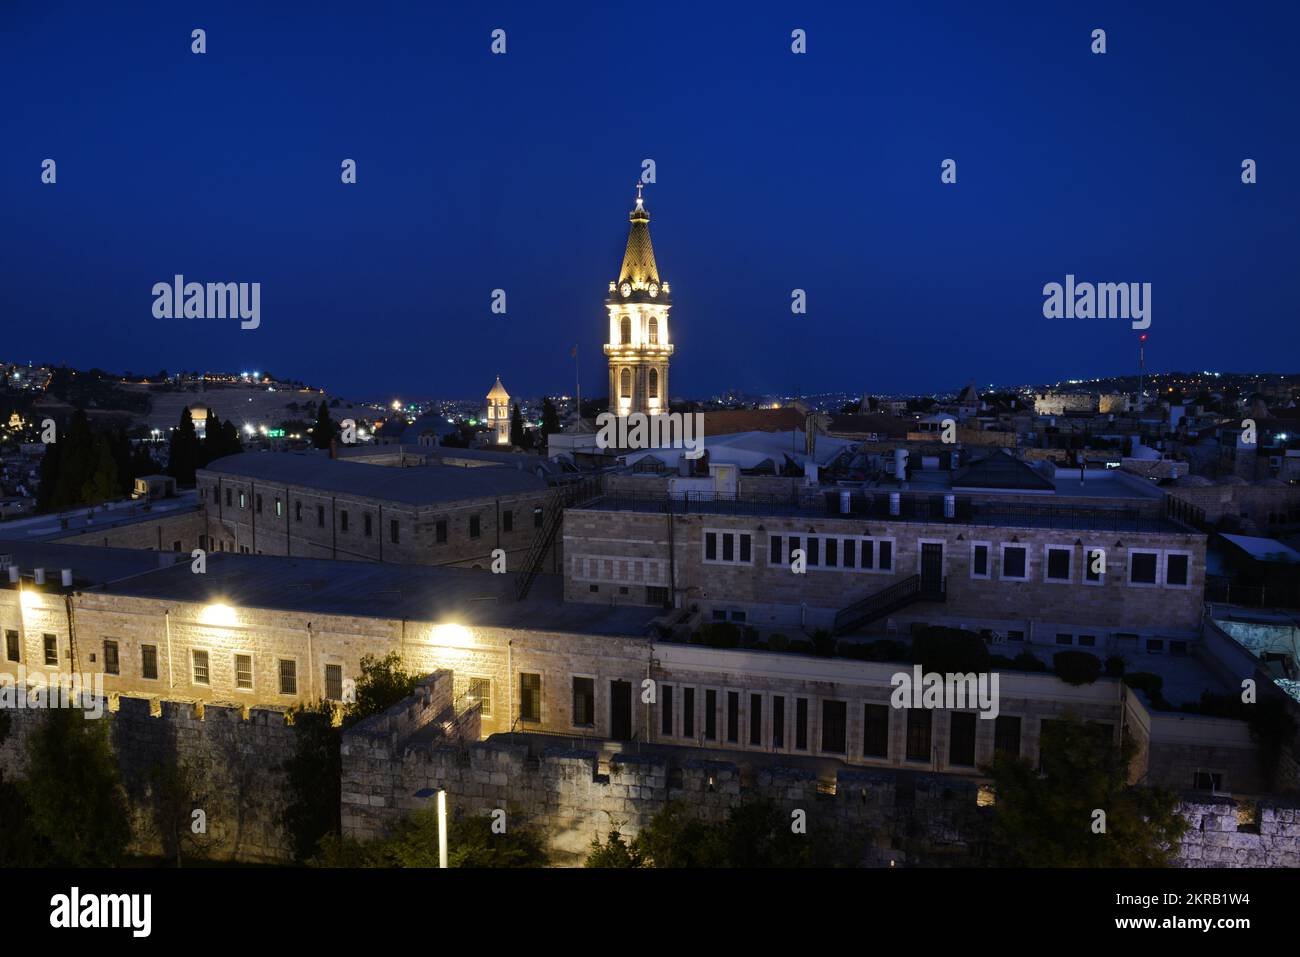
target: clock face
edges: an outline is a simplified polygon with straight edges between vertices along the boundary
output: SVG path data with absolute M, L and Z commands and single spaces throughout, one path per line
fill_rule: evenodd
M 656 298 L 659 292 L 659 287 L 657 283 L 651 283 L 649 286 L 649 295 Z
M 625 297 L 630 296 L 632 289 L 630 283 L 624 282 L 621 286 L 621 294 Z

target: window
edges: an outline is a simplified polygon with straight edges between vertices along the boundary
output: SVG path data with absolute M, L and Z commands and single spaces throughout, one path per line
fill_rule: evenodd
M 648 396 L 651 398 L 658 398 L 659 394 L 659 374 L 657 369 L 651 368 L 648 374 Z
M 930 762 L 931 756 L 932 711 L 923 709 L 912 708 L 907 710 L 906 743 L 906 756 L 908 760 Z
M 349 529 L 349 518 L 347 510 L 340 511 L 340 528 L 342 532 L 347 532 Z
M 323 505 L 317 505 L 317 511 L 318 527 L 325 528 L 325 509 Z
M 235 685 L 237 690 L 251 691 L 253 687 L 253 660 L 251 655 L 245 654 L 235 654 Z
M 704 736 L 706 740 L 716 740 L 717 734 L 716 722 L 717 718 L 717 692 L 712 689 L 707 689 L 705 695 Z
M 1045 574 L 1045 580 L 1052 582 L 1069 582 L 1071 578 L 1071 565 L 1072 549 L 1054 546 L 1045 546 L 1046 569 Z
M 480 714 L 484 717 L 490 717 L 492 713 L 492 694 L 491 679 L 482 677 L 470 677 L 468 684 L 468 695 L 480 705 Z
M 232 507 L 233 503 L 233 490 L 230 488 L 226 488 L 225 500 L 225 505 L 228 507 Z
M 861 543 L 861 568 L 865 570 L 870 570 L 874 568 L 875 543 L 869 539 Z
M 1183 587 L 1188 586 L 1190 556 L 1185 553 L 1166 553 L 1166 563 L 1165 584 L 1170 586 Z
M 1129 550 L 1129 583 L 1139 585 L 1147 584 L 1154 585 L 1157 581 L 1158 552 L 1153 552 Z
M 772 731 L 772 747 L 779 749 L 784 747 L 785 700 L 783 696 L 773 696 Z
M 297 695 L 296 670 L 296 661 L 292 659 L 279 659 L 279 685 L 281 694 L 292 695 Z
M 822 730 L 822 740 L 821 751 L 831 753 L 845 753 L 846 745 L 847 703 L 842 701 L 828 701 L 823 701 Z
M 825 546 L 825 565 L 832 568 L 838 566 L 838 539 L 826 539 Z
M 180 552 L 182 549 L 182 540 L 173 540 L 173 552 Z
M 620 375 L 620 398 L 631 398 L 632 381 L 631 370 L 627 368 L 622 368 Z
M 44 654 L 44 661 L 46 665 L 58 665 L 58 656 L 57 639 L 55 635 L 51 634 L 43 634 Z
M 731 562 L 735 560 L 734 536 L 725 534 L 721 536 L 722 542 L 722 558 L 724 561 Z
M 1192 785 L 1193 789 L 1199 790 L 1220 791 L 1222 787 L 1222 774 L 1219 772 L 1214 772 L 1198 770 L 1193 773 L 1193 781 Z
M 807 541 L 807 561 L 808 567 L 816 567 L 820 565 L 820 539 L 815 537 L 810 537 Z
M 209 658 L 207 650 L 192 650 L 192 684 L 210 685 Z
M 863 756 L 886 759 L 888 755 L 889 713 L 890 709 L 888 705 L 865 704 L 864 712 Z
M 1056 636 L 1056 644 L 1061 645 L 1072 645 L 1073 641 L 1073 637 L 1072 634 L 1066 633 L 1058 633 Z
M 504 532 L 511 532 L 513 529 L 513 512 L 510 510 L 506 510 L 502 515 L 502 527 Z
M 154 645 L 141 645 L 141 672 L 142 678 L 155 681 L 158 677 L 158 668 L 157 647 Z
M 255 497 L 255 510 L 257 514 L 262 514 L 263 510 L 263 497 L 259 492 Z
M 1089 548 L 1085 553 L 1084 584 L 1102 584 L 1104 580 L 1106 562 L 1104 549 L 1098 548 Z
M 1146 640 L 1146 651 L 1150 654 L 1163 654 L 1165 650 L 1163 639 L 1153 639 Z
M 995 754 L 1002 754 L 1012 757 L 1019 757 L 1020 753 L 1021 731 L 1021 720 L 1018 716 L 1000 715 L 995 719 L 994 740 L 994 748 Z
M 542 528 L 544 511 L 542 506 L 536 506 L 533 510 L 533 524 L 534 528 Z
M 808 746 L 808 700 L 804 698 L 796 698 L 795 747 L 798 750 L 807 750 Z
M 631 344 L 632 340 L 631 335 L 631 322 L 629 316 L 624 315 L 620 319 L 620 343 L 626 345 Z
M 751 563 L 751 536 L 745 532 L 739 535 L 739 561 L 744 564 Z
M 572 710 L 572 722 L 575 727 L 587 727 L 594 726 L 595 705 L 594 700 L 594 679 L 587 677 L 573 677 L 572 682 L 573 703 Z
M 646 586 L 646 604 L 666 606 L 669 604 L 669 592 L 668 588 L 660 586 Z
M 106 674 L 115 675 L 120 674 L 118 641 L 106 639 L 103 643 L 104 649 L 104 670 Z
M 843 543 L 843 566 L 848 569 L 853 569 L 856 565 L 856 548 L 857 542 L 853 539 L 845 539 Z
M 541 674 L 520 673 L 520 719 L 525 721 L 540 722 L 541 718 Z
M 657 317 L 649 317 L 647 328 L 648 336 L 648 343 L 654 345 L 658 345 L 658 324 Z M 653 392 L 650 394 L 654 395 L 658 393 Z M 651 369 L 653 375 L 655 370 Z
M 400 541 L 399 522 L 395 519 L 390 519 L 390 542 L 397 545 Z
M 887 571 L 892 570 L 892 541 L 888 540 L 882 540 L 878 542 L 878 549 L 879 561 L 878 566 L 881 571 Z
M 277 517 L 281 517 L 283 514 L 283 504 L 278 496 L 275 499 L 275 513 Z
M 971 559 L 971 578 L 978 579 L 986 579 L 990 577 L 989 565 L 990 545 L 986 543 L 974 542 L 972 546 Z
M 705 561 L 715 561 L 717 558 L 717 534 L 712 532 L 706 532 L 705 537 Z
M 469 524 L 469 534 L 471 538 L 476 538 L 480 537 L 481 530 L 480 515 L 474 515 L 470 517 Z
M 446 543 L 447 539 L 447 521 L 444 519 L 435 522 L 435 544 L 441 544 Z
M 752 564 L 752 537 L 750 533 L 733 532 L 717 530 L 704 530 L 704 558 L 705 562 L 732 564 Z
M 326 664 L 324 669 L 325 689 L 325 698 L 334 701 L 343 701 L 343 681 L 342 666 L 338 664 Z
M 745 611 L 738 610 L 734 610 L 729 613 L 729 621 L 743 623 L 747 620 L 747 615 Z
M 300 522 L 302 521 L 302 504 L 301 500 L 295 501 L 295 521 Z
M 661 710 L 661 734 L 668 737 L 673 736 L 674 725 L 673 714 L 673 686 L 664 684 L 661 688 L 660 704 Z
M 749 743 L 754 746 L 760 746 L 762 742 L 762 694 L 751 694 L 751 698 L 749 718 Z
M 373 528 L 372 516 L 368 513 L 364 513 L 363 516 L 363 535 L 366 537 L 371 537 Z
M 1002 578 L 1012 580 L 1027 580 L 1028 576 L 1027 559 L 1027 547 L 1018 545 L 1002 545 Z
M 1022 642 L 1025 640 L 1025 632 L 1022 630 L 1008 630 L 1007 635 L 1008 640 Z
M 695 713 L 695 688 L 684 688 L 683 693 L 683 736 L 687 738 L 694 738 Z
M 739 692 L 727 692 L 727 713 L 726 717 L 727 739 L 728 743 L 737 743 L 739 739 Z
M 977 716 L 974 712 L 953 711 L 950 718 L 949 764 L 953 766 L 962 766 L 973 767 L 975 763 L 976 724 Z
M 1096 637 L 1092 635 L 1082 634 L 1078 636 L 1077 642 L 1079 646 L 1086 647 L 1095 647 L 1096 643 Z

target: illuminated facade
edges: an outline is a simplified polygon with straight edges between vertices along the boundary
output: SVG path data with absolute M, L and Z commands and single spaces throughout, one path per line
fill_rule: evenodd
M 493 387 L 487 395 L 486 416 L 487 424 L 494 430 L 494 440 L 497 445 L 510 445 L 510 398 L 498 375 Z
M 669 284 L 660 280 L 648 228 L 649 218 L 639 184 L 635 208 L 629 213 L 630 227 L 625 255 L 618 279 L 609 283 L 609 294 L 605 304 L 608 312 L 609 334 L 604 350 L 609 359 L 609 381 L 610 411 L 622 417 L 635 412 L 654 414 L 668 411 L 668 368 L 673 349 L 669 335 L 668 316 L 671 305 Z

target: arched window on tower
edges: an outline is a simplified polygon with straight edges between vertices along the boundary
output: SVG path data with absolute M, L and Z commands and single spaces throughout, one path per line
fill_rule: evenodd
M 620 397 L 630 399 L 632 387 L 632 374 L 630 368 L 622 368 L 620 375 Z
M 621 343 L 625 345 L 630 345 L 632 340 L 631 335 L 631 322 L 629 316 L 622 316 L 620 326 L 620 335 Z
M 648 322 L 648 343 L 651 345 L 658 345 L 658 323 L 656 317 L 651 317 Z
M 657 369 L 650 368 L 648 378 L 648 394 L 649 398 L 659 398 L 659 373 Z

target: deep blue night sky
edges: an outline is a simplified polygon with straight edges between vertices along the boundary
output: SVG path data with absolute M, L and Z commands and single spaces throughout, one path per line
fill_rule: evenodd
M 1124 321 L 1043 319 L 1041 286 L 1073 272 L 1080 280 L 1153 283 L 1148 367 L 1295 371 L 1300 237 L 1297 6 L 1115 3 L 739 4 L 490 4 L 270 2 L 83 4 L 5 0 L 0 37 L 0 358 L 122 369 L 269 369 L 356 397 L 482 396 L 498 372 L 514 394 L 572 390 L 571 345 L 579 343 L 585 394 L 604 394 L 605 288 L 617 271 L 642 158 L 657 161 L 657 182 L 645 191 L 659 266 L 673 290 L 673 395 L 709 395 L 730 387 L 756 391 L 937 389 L 1131 372 L 1137 336 Z M 153 319 L 151 285 L 180 271 L 190 280 L 262 282 L 262 328 L 241 332 L 236 321 Z M 342 159 L 358 160 L 359 184 L 340 184 Z M 508 315 L 490 314 L 490 290 L 507 290 Z M 808 290 L 808 315 L 790 313 L 792 288 Z M 940 161 L 958 160 L 958 184 L 940 184 Z M 490 55 L 490 31 L 507 30 L 508 54 Z M 58 185 L 40 184 L 40 162 L 57 159 Z M 1241 184 L 1240 162 L 1258 161 L 1259 185 Z M 208 54 L 190 53 L 192 28 L 207 29 Z M 792 28 L 808 31 L 808 54 L 790 53 Z M 1092 28 L 1107 29 L 1108 53 L 1089 52 Z

